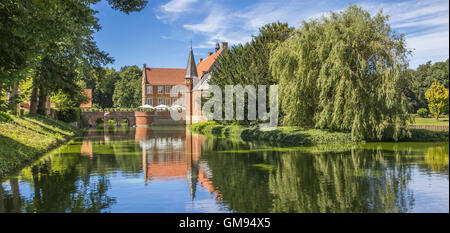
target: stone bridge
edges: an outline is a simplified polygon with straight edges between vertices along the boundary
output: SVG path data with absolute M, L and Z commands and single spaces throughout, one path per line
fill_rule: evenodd
M 122 123 L 122 120 L 126 119 L 129 126 L 144 126 L 167 125 L 185 125 L 186 121 L 182 120 L 176 121 L 172 119 L 169 110 L 162 110 L 160 111 L 146 111 L 142 112 L 138 111 L 125 111 L 103 112 L 82 112 L 82 116 L 86 119 L 90 127 L 96 127 L 99 119 L 102 119 L 106 128 L 109 120 L 114 120 L 119 127 Z

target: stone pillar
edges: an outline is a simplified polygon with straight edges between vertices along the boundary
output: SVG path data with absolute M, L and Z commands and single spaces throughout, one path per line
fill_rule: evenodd
M 136 127 L 137 126 L 145 126 L 143 127 L 152 125 L 154 114 L 154 112 L 135 112 Z
M 185 116 L 186 121 L 186 125 L 190 125 L 192 122 L 192 88 L 193 90 L 192 83 L 193 79 L 185 79 L 186 90 L 184 102 L 186 117 Z

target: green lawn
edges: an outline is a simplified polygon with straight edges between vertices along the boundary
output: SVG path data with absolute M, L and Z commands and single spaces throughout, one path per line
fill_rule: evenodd
M 412 125 L 419 125 L 436 126 L 449 126 L 449 118 L 439 118 L 439 120 L 437 120 L 434 118 L 426 118 L 416 117 L 415 119 L 415 123 Z
M 38 156 L 59 145 L 68 140 L 80 132 L 77 128 L 63 122 L 50 118 L 37 115 L 25 115 L 27 116 L 18 117 L 12 116 L 13 122 L 0 122 L 0 177 L 24 165 L 24 164 L 33 160 Z

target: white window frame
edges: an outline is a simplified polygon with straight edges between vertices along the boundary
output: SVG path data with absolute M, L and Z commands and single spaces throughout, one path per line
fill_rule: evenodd
M 164 102 L 163 98 L 158 98 L 158 105 L 164 104 Z
M 165 105 L 170 106 L 171 106 L 171 99 L 170 98 L 166 98 L 165 101 Z
M 153 98 L 148 98 L 147 100 L 147 104 L 153 106 Z
M 165 88 L 165 92 L 166 94 L 170 94 L 171 90 L 171 86 L 166 86 Z
M 152 94 L 153 94 L 153 86 L 147 86 L 147 93 Z
M 163 94 L 164 88 L 164 86 L 158 86 L 158 94 Z

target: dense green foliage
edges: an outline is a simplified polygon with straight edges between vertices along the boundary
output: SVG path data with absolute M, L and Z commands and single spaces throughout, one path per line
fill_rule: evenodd
M 108 68 L 99 68 L 88 70 L 84 70 L 80 75 L 85 83 L 87 88 L 92 89 L 93 107 L 96 108 L 134 108 L 141 105 L 141 80 L 142 72 L 139 67 L 135 66 L 124 66 L 118 71 Z
M 406 133 L 404 127 L 408 119 L 406 99 L 401 91 L 402 75 L 407 66 L 406 58 L 408 54 L 403 36 L 395 34 L 387 23 L 388 17 L 384 16 L 381 12 L 374 16 L 356 6 L 350 6 L 345 10 L 338 13 L 334 12 L 328 17 L 303 23 L 294 36 L 283 43 L 273 52 L 270 62 L 272 74 L 279 82 L 279 96 L 282 110 L 284 114 L 282 121 L 284 125 L 312 126 L 318 128 L 351 132 L 352 138 L 371 140 L 380 139 L 386 127 L 393 126 L 393 138 L 397 139 Z
M 141 92 L 142 94 L 141 81 L 142 71 L 136 66 L 132 66 L 128 67 L 126 66 L 121 68 L 121 70 L 119 74 L 120 78 L 115 84 L 115 87 L 113 97 L 114 107 L 127 108 L 136 107 L 141 105 L 141 99 L 142 101 Z
M 2 176 L 6 173 L 18 168 L 27 162 L 31 161 L 48 150 L 66 141 L 70 138 L 79 133 L 78 129 L 66 123 L 42 116 L 36 115 L 29 115 L 22 117 L 16 117 L 12 116 L 13 121 L 9 122 L 0 122 L 0 176 Z
M 252 41 L 241 46 L 241 44 L 234 46 L 217 59 L 217 65 L 212 74 L 210 84 L 219 86 L 224 91 L 226 85 L 237 85 L 239 84 L 245 87 L 247 85 L 254 85 L 257 89 L 257 85 L 270 85 L 278 83 L 273 77 L 269 70 L 269 58 L 272 51 L 283 41 L 290 37 L 294 29 L 286 23 L 275 22 L 275 23 L 267 24 L 259 29 L 259 34 L 253 37 Z M 249 123 L 246 119 L 242 123 Z M 221 96 L 225 99 L 225 94 Z M 228 123 L 224 121 L 223 123 Z
M 276 22 L 276 23 L 267 24 L 259 29 L 259 34 L 252 39 L 252 41 L 243 45 L 239 44 L 226 51 L 224 55 L 219 57 L 217 61 L 217 69 L 214 70 L 210 83 L 211 84 L 220 86 L 223 90 L 225 85 L 231 85 L 240 84 L 244 86 L 249 84 L 258 85 L 268 85 L 276 83 L 269 70 L 269 66 L 268 62 L 272 50 L 276 48 L 279 43 L 289 38 L 294 28 L 289 27 L 287 23 Z
M 100 0 L 11 0 L 0 2 L 0 51 L 2 55 L 0 59 L 0 111 L 4 111 L 9 108 L 14 109 L 17 103 L 18 83 L 28 77 L 32 78 L 32 90 L 30 98 L 32 113 L 44 114 L 46 109 L 45 103 L 49 95 L 81 95 L 83 90 L 78 81 L 80 80 L 78 73 L 84 69 L 88 70 L 100 67 L 114 60 L 105 52 L 99 50 L 93 38 L 93 33 L 101 29 L 95 16 L 96 12 L 91 6 Z M 108 0 L 111 6 L 126 13 L 142 10 L 148 2 L 144 0 Z M 13 93 L 12 98 L 6 99 L 6 93 Z

